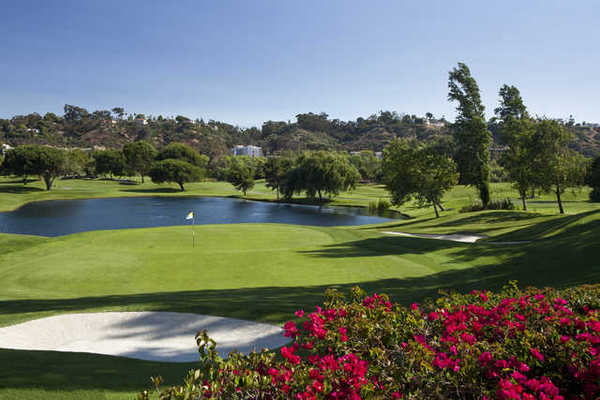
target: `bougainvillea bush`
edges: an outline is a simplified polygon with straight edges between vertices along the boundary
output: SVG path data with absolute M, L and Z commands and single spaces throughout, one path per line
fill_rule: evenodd
M 482 399 L 554 399 L 600 399 L 600 286 L 583 286 L 562 290 L 530 288 L 522 291 L 512 284 L 497 293 L 478 291 L 463 295 L 451 294 L 425 304 L 404 307 L 391 303 L 386 295 L 367 295 L 357 288 L 352 290 L 347 301 L 339 292 L 329 291 L 323 306 L 311 311 L 298 311 L 293 319 L 285 324 L 285 333 L 292 341 L 278 352 L 266 351 L 245 356 L 233 352 L 225 361 L 217 355 L 214 342 L 202 331 L 197 337 L 201 357 L 200 368 L 190 372 L 183 385 L 160 390 L 160 378 L 155 379 L 157 398 L 164 399 Z M 144 392 L 139 395 L 139 399 L 149 399 L 152 393 Z

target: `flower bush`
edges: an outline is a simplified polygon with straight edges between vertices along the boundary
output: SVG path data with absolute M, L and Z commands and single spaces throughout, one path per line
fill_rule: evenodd
M 183 385 L 160 390 L 160 378 L 154 379 L 159 399 L 487 399 L 560 400 L 600 398 L 600 286 L 583 286 L 562 290 L 530 288 L 522 291 L 513 283 L 498 293 L 475 291 L 465 295 L 451 294 L 430 302 L 403 307 L 392 303 L 386 295 L 367 295 L 355 287 L 347 300 L 337 291 L 327 291 L 324 305 L 311 312 L 298 311 L 295 318 L 285 324 L 285 335 L 292 341 L 278 352 L 266 351 L 245 356 L 232 352 L 227 359 L 221 359 L 216 352 L 215 344 L 204 331 L 197 335 L 201 358 L 200 368 L 190 371 Z M 142 392 L 138 399 L 149 399 L 150 392 Z

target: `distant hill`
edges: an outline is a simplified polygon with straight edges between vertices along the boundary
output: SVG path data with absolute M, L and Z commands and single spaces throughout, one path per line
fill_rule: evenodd
M 267 121 L 259 128 L 243 128 L 217 121 L 192 120 L 183 116 L 172 118 L 148 116 L 141 114 L 127 114 L 120 108 L 90 112 L 80 107 L 65 104 L 65 113 L 61 117 L 49 112 L 43 116 L 36 113 L 0 120 L 0 141 L 13 146 L 25 144 L 46 144 L 60 147 L 97 148 L 120 148 L 126 143 L 141 139 L 147 140 L 160 148 L 172 142 L 185 142 L 213 159 L 228 153 L 235 144 L 253 144 L 263 147 L 265 154 L 276 154 L 284 151 L 325 150 L 357 151 L 366 150 L 381 151 L 393 137 L 408 137 L 423 141 L 438 139 L 447 140 L 451 138 L 450 123 L 442 119 L 436 119 L 429 113 L 427 118 L 410 115 L 401 115 L 395 112 L 383 111 L 365 118 L 360 117 L 353 121 L 342 121 L 329 118 L 327 114 L 304 113 L 296 116 L 297 122 Z M 573 148 L 589 157 L 600 153 L 600 127 L 569 124 L 569 128 L 574 132 Z M 497 137 L 495 126 L 490 122 L 490 128 L 496 141 Z

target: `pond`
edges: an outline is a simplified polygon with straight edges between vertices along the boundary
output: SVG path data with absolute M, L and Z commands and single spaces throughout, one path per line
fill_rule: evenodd
M 366 209 L 352 207 L 312 206 L 251 201 L 229 198 L 199 197 L 131 197 L 125 198 L 44 201 L 29 203 L 14 211 L 0 213 L 0 232 L 49 236 L 58 236 L 93 230 L 120 229 L 192 224 L 184 218 L 191 211 L 195 212 L 194 224 L 258 223 L 280 223 L 306 225 L 327 226 L 357 225 L 389 222 L 393 215 L 379 216 L 369 215 Z

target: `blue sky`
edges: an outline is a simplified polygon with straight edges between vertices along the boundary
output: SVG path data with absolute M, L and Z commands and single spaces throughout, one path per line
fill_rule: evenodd
M 579 121 L 600 121 L 600 0 L 560 1 L 417 1 L 257 0 L 133 1 L 0 0 L 0 117 L 50 111 L 62 114 L 64 103 L 83 106 L 91 110 L 125 106 L 125 111 L 221 120 L 243 126 L 257 125 L 266 120 L 293 120 L 298 112 L 326 112 L 332 117 L 347 120 L 385 110 L 421 115 L 428 112 L 454 119 L 454 106 L 446 100 L 448 71 L 459 61 L 467 63 L 479 84 L 489 117 L 496 105 L 498 89 L 504 82 L 518 86 L 531 113 L 564 118 L 571 114 Z

